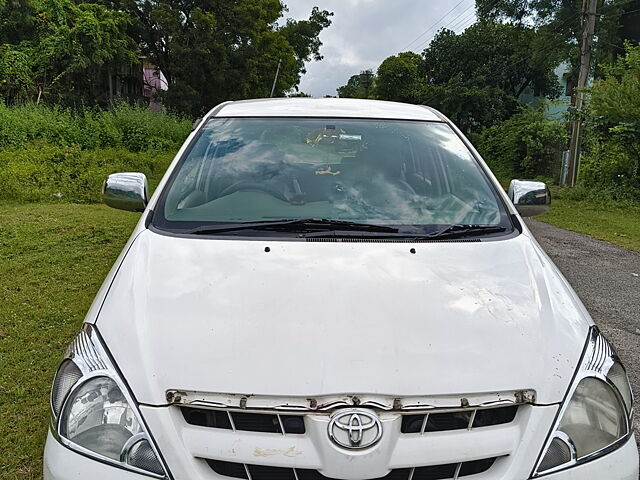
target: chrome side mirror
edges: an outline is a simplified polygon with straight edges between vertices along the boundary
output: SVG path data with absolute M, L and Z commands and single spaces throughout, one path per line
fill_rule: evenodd
M 148 186 L 146 176 L 141 173 L 116 173 L 110 175 L 105 179 L 102 190 L 102 196 L 104 204 L 117 209 L 138 212 L 144 211 L 148 202 Z
M 551 194 L 546 184 L 538 181 L 522 180 L 512 180 L 509 187 L 508 195 L 521 216 L 528 217 L 540 215 L 548 211 L 551 201 Z

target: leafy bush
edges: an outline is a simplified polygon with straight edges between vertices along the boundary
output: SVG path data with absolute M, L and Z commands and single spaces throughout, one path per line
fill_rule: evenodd
M 622 144 L 614 140 L 604 140 L 596 143 L 592 146 L 589 153 L 582 157 L 579 181 L 586 188 L 598 191 L 600 195 L 614 200 L 635 199 L 640 200 L 640 178 L 637 174 L 638 170 L 638 157 L 629 154 L 629 149 Z
M 516 177 L 529 177 L 554 176 L 554 167 L 559 166 L 560 153 L 565 149 L 567 142 L 567 129 L 564 123 L 547 119 L 542 108 L 533 109 L 524 107 L 520 112 L 507 120 L 493 127 L 484 130 L 479 137 L 477 144 L 479 150 L 498 178 L 503 181 Z
M 586 144 L 586 155 L 582 160 L 579 181 L 587 187 L 606 192 L 614 198 L 633 199 L 640 200 L 640 46 L 634 47 L 627 45 L 626 54 L 614 64 L 604 68 L 605 78 L 595 82 L 592 88 L 589 106 L 585 113 L 585 121 L 588 137 Z
M 59 200 L 82 203 L 99 202 L 102 182 L 108 174 L 120 171 L 139 171 L 145 173 L 148 177 L 151 188 L 156 186 L 172 159 L 174 153 L 131 152 L 121 149 L 107 148 L 99 150 L 83 150 L 76 146 L 55 146 L 40 142 L 31 145 L 27 148 L 22 148 L 0 151 L 0 199 L 18 202 L 51 201 Z
M 191 130 L 193 124 L 189 120 L 163 113 L 154 113 L 147 108 L 130 106 L 123 104 L 112 110 L 87 109 L 75 112 L 58 107 L 37 106 L 32 104 L 18 107 L 8 107 L 0 104 L 0 149 L 23 147 L 36 140 L 42 140 L 54 145 L 65 146 L 76 146 L 85 150 L 101 148 L 123 148 L 132 152 L 177 150 Z

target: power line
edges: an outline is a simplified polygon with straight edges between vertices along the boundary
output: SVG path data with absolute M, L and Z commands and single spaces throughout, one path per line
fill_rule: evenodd
M 465 18 L 459 22 L 454 26 L 449 27 L 450 29 L 451 30 L 457 33 L 457 30 L 465 24 L 465 28 L 469 26 L 468 22 L 472 19 L 472 24 L 475 23 L 476 17 L 476 15 L 474 11 L 473 13 Z
M 476 6 L 475 1 L 472 5 L 458 15 L 445 25 L 441 28 L 454 30 L 458 28 L 467 21 L 476 16 Z M 421 43 L 416 47 L 413 48 L 413 50 L 418 50 L 424 48 L 428 44 L 431 39 L 427 39 Z M 468 11 L 473 9 L 473 14 L 461 22 L 459 22 L 460 18 L 468 12 Z M 489 8 L 492 9 L 497 5 L 500 0 L 494 0 Z M 455 23 L 456 24 L 455 28 L 450 28 L 450 26 Z M 429 28 L 431 30 L 435 25 Z M 457 4 L 456 7 L 460 5 L 461 4 Z
M 458 27 L 459 30 L 455 32 L 457 33 L 455 34 L 460 34 L 466 31 L 466 29 L 467 29 L 472 26 L 476 23 L 476 19 L 474 17 L 471 22 L 466 24 L 462 28 Z
M 475 5 L 472 5 L 462 12 L 455 18 L 447 24 L 440 28 L 449 29 L 454 29 L 450 26 L 453 24 L 458 24 L 461 17 L 471 10 L 472 11 L 472 15 L 475 15 Z
M 458 3 L 440 19 L 434 23 L 405 47 L 400 51 L 405 51 L 412 45 L 423 37 L 428 33 L 441 22 L 450 14 L 457 9 L 460 5 L 467 0 L 462 0 Z
M 441 26 L 440 29 L 448 29 L 451 24 L 455 23 L 457 24 L 461 17 L 466 14 L 469 10 L 473 10 L 473 15 L 475 15 L 475 4 L 463 11 L 449 22 L 445 25 Z M 431 40 L 431 38 L 428 38 L 422 42 L 417 46 L 412 49 L 414 50 L 419 50 L 425 47 Z

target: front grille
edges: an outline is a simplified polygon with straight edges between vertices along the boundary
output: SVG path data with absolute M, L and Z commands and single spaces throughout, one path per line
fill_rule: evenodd
M 300 415 L 292 415 L 257 413 L 241 412 L 235 412 L 223 410 L 216 410 L 187 407 L 183 407 L 181 410 L 186 422 L 191 425 L 240 431 L 244 431 L 285 434 L 305 434 L 304 418 Z
M 304 415 L 292 415 L 215 410 L 189 407 L 182 407 L 181 410 L 186 422 L 191 425 L 231 430 L 283 434 L 305 434 Z M 484 409 L 467 409 L 449 412 L 416 414 L 407 414 L 402 416 L 401 433 L 426 433 L 478 428 L 509 423 L 513 421 L 517 412 L 518 406 L 506 406 Z
M 216 460 L 206 460 L 213 471 L 220 475 L 229 477 L 250 480 L 322 480 L 327 478 L 316 470 L 287 468 L 245 464 Z M 388 475 L 376 480 L 443 480 L 460 478 L 485 472 L 489 470 L 497 458 L 488 458 L 486 459 L 450 464 L 401 469 L 392 470 Z
M 413 415 L 404 415 L 402 419 L 401 433 L 425 433 L 477 428 L 505 424 L 513 421 L 517 412 L 518 406 L 506 406 L 486 409 L 468 409 L 459 411 L 438 413 L 429 413 Z
M 285 410 L 212 406 L 208 407 L 185 405 L 179 407 L 186 423 L 184 428 L 205 427 L 211 431 L 200 430 L 191 437 L 193 457 L 219 475 L 232 479 L 261 480 L 324 480 L 328 478 L 323 475 L 331 456 L 319 459 L 312 454 L 303 453 L 312 450 L 317 434 L 329 441 L 326 431 L 330 416 L 342 407 L 319 410 Z M 527 414 L 517 415 L 521 405 L 501 403 L 489 406 L 405 410 L 401 409 L 387 410 L 391 414 L 380 417 L 385 429 L 390 428 L 403 435 L 407 445 L 430 444 L 426 436 L 433 434 L 432 440 L 439 439 L 449 446 L 432 457 L 423 455 L 419 450 L 410 457 L 389 458 L 389 467 L 396 465 L 403 468 L 393 469 L 385 476 L 377 480 L 456 480 L 481 474 L 490 470 L 496 461 L 509 458 L 515 449 L 518 428 L 515 422 L 527 418 Z M 297 458 L 289 460 L 280 457 L 275 460 L 254 452 L 252 444 L 247 442 L 231 457 L 221 456 L 199 446 L 200 440 L 216 435 L 215 429 L 228 440 L 234 438 L 223 432 L 247 432 L 238 437 L 267 445 L 276 452 L 294 449 Z M 494 427 L 500 435 L 493 438 L 491 431 L 482 433 L 484 427 Z M 331 464 L 331 474 L 338 478 L 341 471 Z M 437 465 L 420 466 L 426 459 Z M 480 458 L 480 460 L 462 461 L 466 458 Z M 257 432 L 259 436 L 250 437 L 250 432 Z M 279 440 L 270 435 L 281 435 Z

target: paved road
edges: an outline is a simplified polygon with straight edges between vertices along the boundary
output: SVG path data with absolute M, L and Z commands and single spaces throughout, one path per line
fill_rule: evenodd
M 624 362 L 632 384 L 636 401 L 634 424 L 636 439 L 640 444 L 640 253 L 635 253 L 585 235 L 568 231 L 533 220 L 527 220 L 527 224 L 539 242 L 571 284 L 604 334 L 614 345 L 618 354 Z

